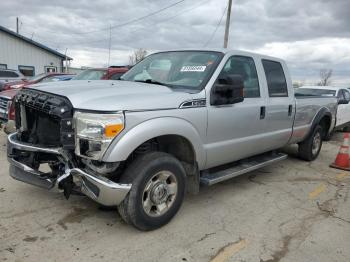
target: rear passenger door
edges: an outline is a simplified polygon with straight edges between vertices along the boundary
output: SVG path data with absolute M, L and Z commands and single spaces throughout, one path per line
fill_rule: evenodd
M 266 113 L 265 117 L 266 121 L 265 132 L 271 149 L 275 149 L 283 146 L 287 143 L 291 136 L 292 132 L 295 108 L 295 99 L 293 94 L 292 96 L 292 90 L 291 81 L 287 81 L 285 71 L 286 73 L 286 66 L 279 62 L 266 59 L 262 59 L 263 70 L 265 74 L 268 93 L 266 108 Z

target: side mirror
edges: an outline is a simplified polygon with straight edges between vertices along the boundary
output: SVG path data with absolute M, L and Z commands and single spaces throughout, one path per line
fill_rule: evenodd
M 349 101 L 345 99 L 339 99 L 338 101 L 338 105 L 343 104 L 349 104 Z
M 243 78 L 239 75 L 229 75 L 224 77 L 219 77 L 218 79 L 212 88 L 211 93 L 210 101 L 211 105 L 226 105 L 238 103 L 244 101 L 244 91 L 243 93 L 244 85 Z

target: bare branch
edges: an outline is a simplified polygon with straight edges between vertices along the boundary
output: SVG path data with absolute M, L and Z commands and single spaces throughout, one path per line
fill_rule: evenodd
M 141 48 L 139 49 L 134 51 L 134 53 L 130 56 L 129 57 L 129 65 L 132 66 L 143 60 L 147 55 L 147 50 Z
M 321 69 L 320 72 L 320 79 L 321 79 L 319 83 L 317 84 L 320 86 L 327 86 L 331 84 L 331 79 L 333 72 L 333 70 L 331 69 Z

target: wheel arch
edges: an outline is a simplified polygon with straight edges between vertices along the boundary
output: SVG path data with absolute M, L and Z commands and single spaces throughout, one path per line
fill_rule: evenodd
M 193 152 L 193 160 L 197 162 L 199 169 L 205 165 L 206 157 L 202 141 L 199 134 L 193 125 L 187 121 L 183 119 L 171 117 L 167 117 L 165 118 L 159 118 L 153 119 L 143 122 L 127 131 L 122 137 L 117 140 L 113 141 L 103 157 L 103 161 L 110 162 L 118 162 L 127 160 L 130 155 L 141 145 L 150 140 L 155 139 L 159 139 L 175 146 L 164 151 L 169 151 L 180 158 L 180 161 L 184 160 L 182 156 L 178 155 L 178 147 L 184 146 L 187 157 L 191 157 L 190 155 L 191 149 Z
M 310 129 L 305 137 L 307 139 L 312 133 L 314 129 L 317 125 L 321 125 L 324 130 L 323 139 L 331 132 L 330 127 L 331 129 L 332 119 L 332 115 L 329 109 L 328 109 L 324 107 L 320 109 L 314 118 L 311 125 Z

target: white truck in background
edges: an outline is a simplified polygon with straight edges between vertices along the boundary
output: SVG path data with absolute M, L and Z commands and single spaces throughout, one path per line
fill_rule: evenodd
M 349 131 L 350 127 L 350 90 L 346 88 L 327 86 L 303 86 L 294 90 L 297 97 L 306 97 L 304 96 L 315 97 L 320 96 L 333 97 L 337 98 L 340 103 L 339 104 L 337 110 L 336 117 L 336 121 L 335 125 L 334 130 L 340 130 Z

